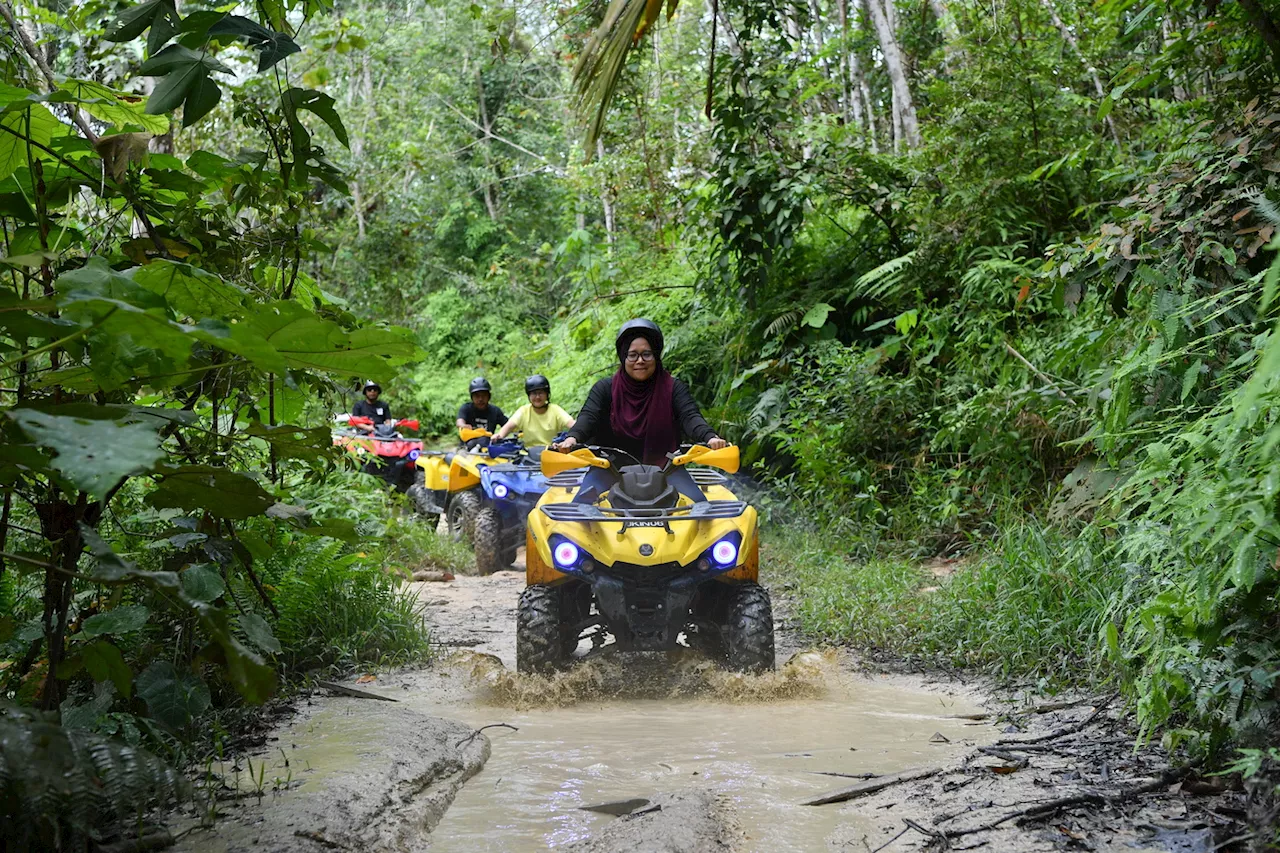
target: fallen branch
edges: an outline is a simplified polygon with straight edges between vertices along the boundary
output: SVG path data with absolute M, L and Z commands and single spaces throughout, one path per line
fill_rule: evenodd
M 833 791 L 802 803 L 808 806 L 823 805 L 842 802 L 870 794 L 901 783 L 927 778 L 942 772 L 943 768 L 935 767 L 933 768 L 919 768 L 885 776 L 881 776 L 846 788 Z
M 1120 694 L 1114 693 L 1100 702 L 1091 714 L 1080 722 L 1067 726 L 1046 734 L 1029 738 L 1015 739 L 1004 739 L 997 741 L 996 746 L 1011 746 L 1015 747 L 1021 744 L 1033 744 L 1056 739 L 1068 735 L 1078 733 L 1093 723 Z
M 1045 817 L 1066 809 L 1084 805 L 1116 805 L 1157 790 L 1179 781 L 1190 772 L 1190 767 L 1173 770 L 1167 770 L 1157 779 L 1110 794 L 1096 790 L 1092 790 L 1046 802 L 1008 813 L 995 820 L 979 826 L 947 833 L 952 838 L 991 830 L 1011 820 L 1027 820 Z
M 813 774 L 847 778 L 860 779 L 865 780 L 878 778 L 879 774 L 871 773 L 862 773 L 854 774 L 829 771 L 806 771 Z
M 469 736 L 459 741 L 454 748 L 461 748 L 462 745 L 469 742 L 474 739 L 487 729 L 500 727 L 510 729 L 514 731 L 519 731 L 518 727 L 505 723 L 499 723 L 495 724 L 489 724 L 481 727 L 472 732 Z
M 393 702 L 399 702 L 397 699 L 352 687 L 331 681 L 319 680 L 315 684 L 331 691 L 352 697 L 382 701 Z

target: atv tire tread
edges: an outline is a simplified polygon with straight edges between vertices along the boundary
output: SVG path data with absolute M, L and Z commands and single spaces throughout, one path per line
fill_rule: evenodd
M 566 660 L 561 625 L 561 589 L 542 585 L 532 585 L 525 588 L 520 596 L 517 613 L 516 650 L 517 671 L 523 673 L 545 673 L 554 671 L 562 666 Z
M 472 542 L 474 535 L 474 520 L 480 505 L 480 498 L 473 491 L 464 491 L 457 494 L 449 503 L 448 514 L 450 536 L 456 541 Z
M 474 514 L 472 539 L 474 548 L 477 570 L 482 575 L 489 575 L 504 568 L 510 562 L 502 562 L 502 519 L 496 507 L 491 504 L 482 504 Z
M 775 654 L 774 631 L 771 602 L 768 591 L 756 583 L 743 583 L 732 588 L 729 594 L 727 624 L 722 628 L 727 652 L 727 665 L 732 670 L 751 673 L 771 672 L 775 667 Z

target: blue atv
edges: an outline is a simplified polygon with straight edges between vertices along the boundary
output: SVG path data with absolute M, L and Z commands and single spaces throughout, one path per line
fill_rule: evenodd
M 492 459 L 504 461 L 480 467 L 480 505 L 475 512 L 472 529 L 472 539 L 478 572 L 488 574 L 510 566 L 515 560 L 518 548 L 524 542 L 526 517 L 547 489 L 546 478 L 542 475 L 538 459 L 541 449 L 527 450 L 518 440 L 491 441 L 487 452 Z

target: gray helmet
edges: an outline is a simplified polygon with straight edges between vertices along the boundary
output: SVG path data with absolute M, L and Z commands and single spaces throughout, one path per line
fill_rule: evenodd
M 362 394 L 367 393 L 371 388 L 381 393 L 382 389 L 378 383 L 371 379 L 368 379 L 364 384 L 361 391 Z
M 643 337 L 647 339 L 653 348 L 657 358 L 661 359 L 664 343 L 663 333 L 656 323 L 648 319 L 636 318 L 628 321 L 622 325 L 616 338 L 615 345 L 619 360 L 623 359 L 627 348 L 636 337 Z
M 551 388 L 549 380 L 544 376 L 540 374 L 536 374 L 527 378 L 524 385 L 526 396 L 537 390 L 544 390 L 550 397 Z
M 488 380 L 482 377 L 477 377 L 470 382 L 469 387 L 469 394 L 473 394 L 482 391 L 491 393 L 492 389 Z

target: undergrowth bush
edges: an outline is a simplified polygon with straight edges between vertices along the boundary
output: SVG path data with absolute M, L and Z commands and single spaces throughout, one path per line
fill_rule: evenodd
M 1097 684 L 1112 673 L 1099 642 L 1108 604 L 1124 584 L 1107 559 L 1105 543 L 1096 531 L 1077 537 L 1034 525 L 1014 525 L 1004 532 L 987 553 L 955 564 L 934 563 L 942 576 L 935 576 L 928 565 L 905 555 L 884 555 L 867 560 L 849 559 L 836 543 L 797 528 L 783 531 L 766 547 L 771 580 L 799 593 L 799 615 L 803 629 L 820 637 L 943 666 L 969 666 L 1011 679 L 1042 678 L 1058 685 Z

